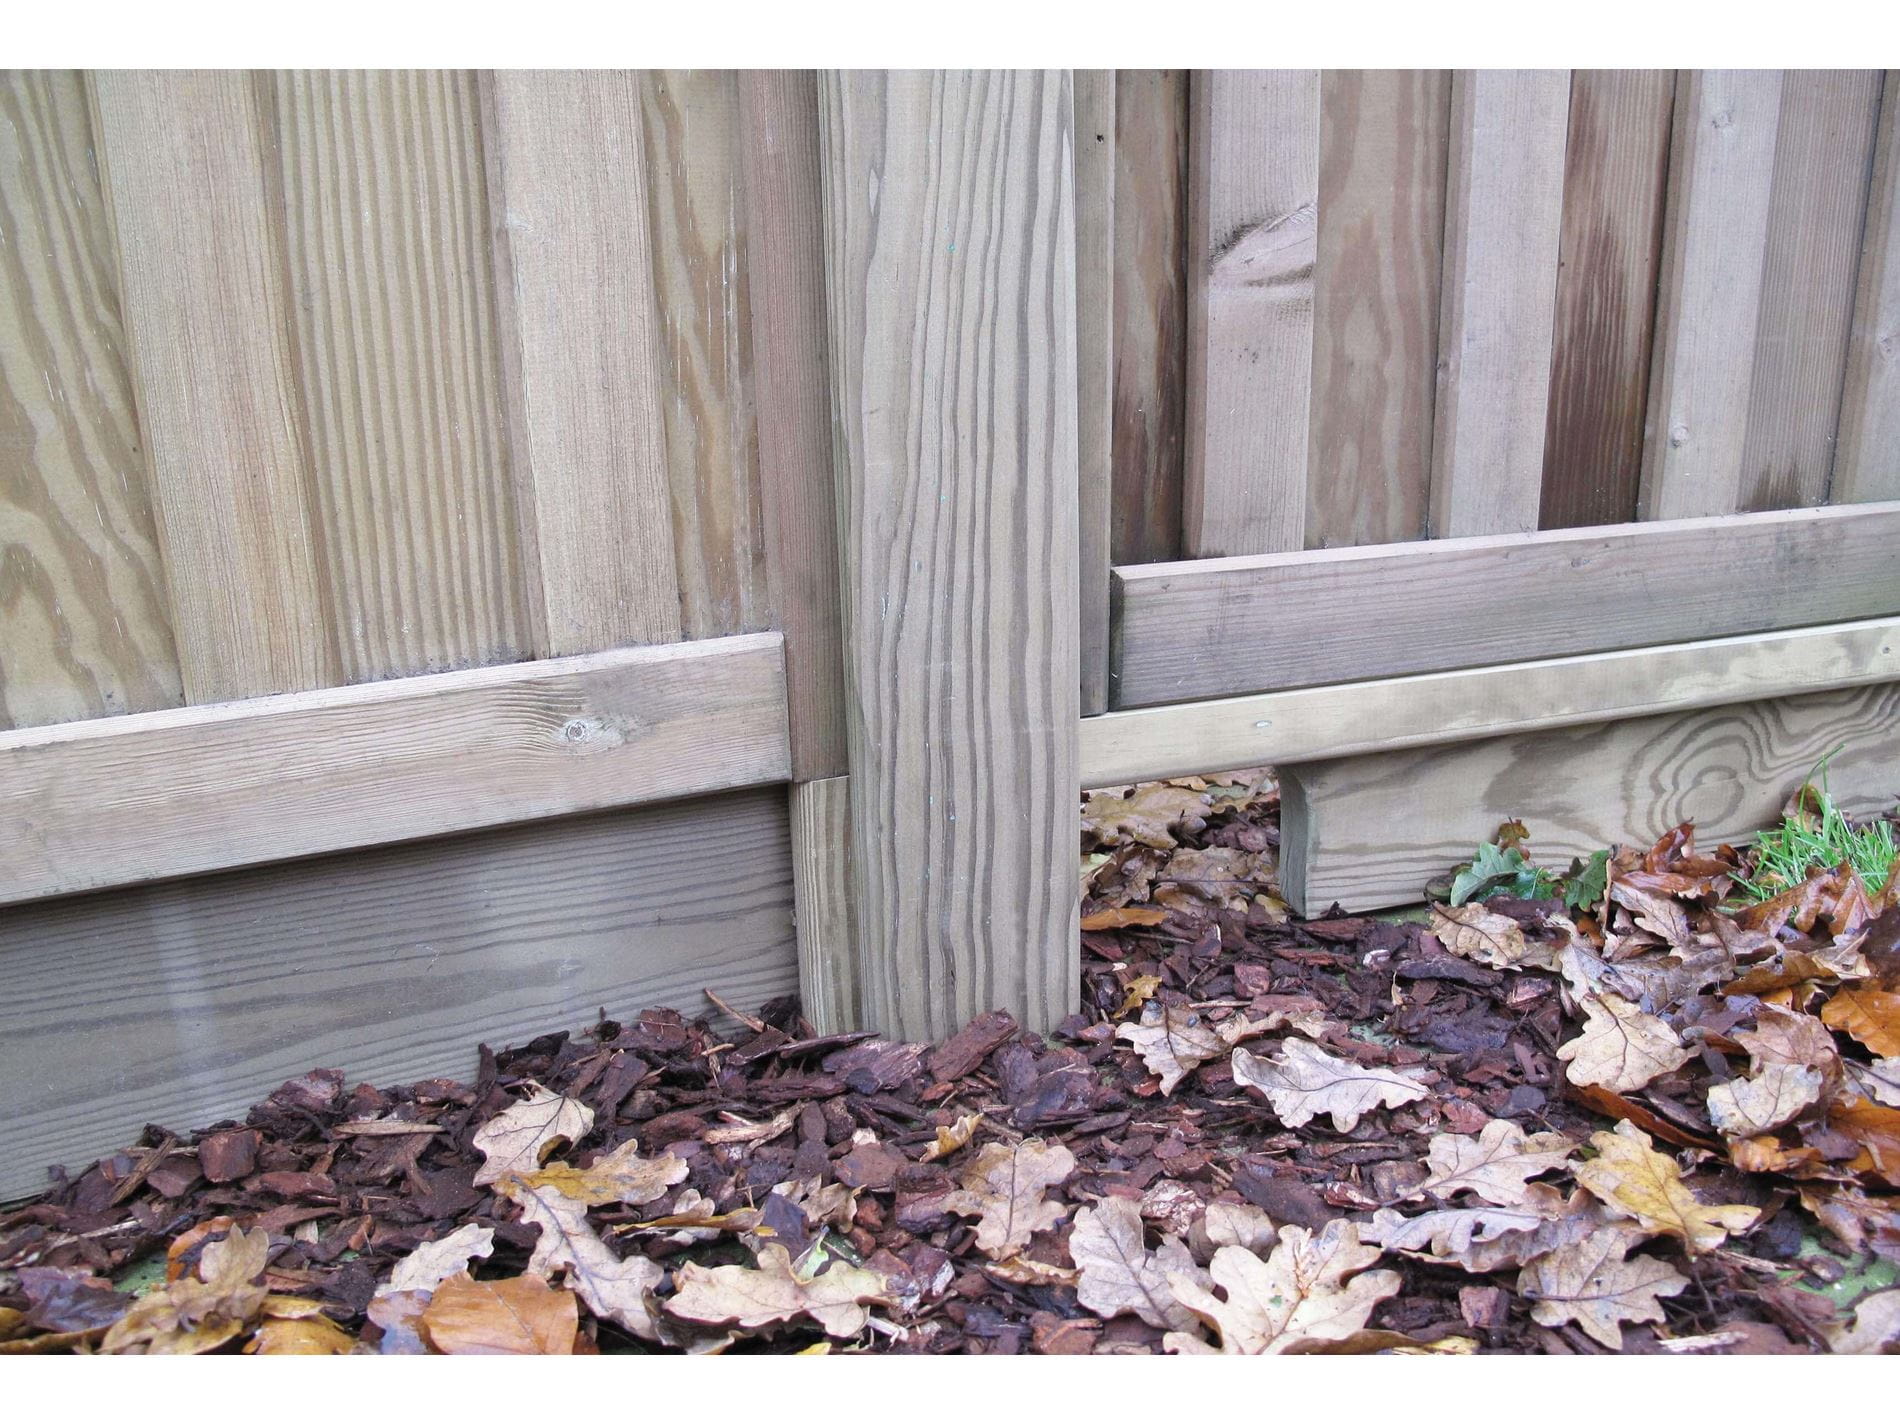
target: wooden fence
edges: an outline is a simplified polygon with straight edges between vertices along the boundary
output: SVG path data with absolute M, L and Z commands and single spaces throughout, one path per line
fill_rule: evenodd
M 996 1004 L 1047 1027 L 1075 1001 L 1077 788 L 1272 761 L 1285 781 L 1284 881 L 1302 906 L 1397 904 L 1511 814 L 1555 857 L 1693 814 L 1715 835 L 1743 835 L 1836 742 L 1835 789 L 1857 806 L 1900 794 L 1900 192 L 1900 80 L 1874 72 L 1039 72 L 990 73 L 19 73 L 0 81 L 0 720 L 1 1195 L 36 1186 L 40 1164 L 114 1147 L 147 1121 L 203 1122 L 321 1060 L 378 1079 L 466 1071 L 466 1048 L 658 1003 L 756 1002 L 799 986 L 814 1021 L 933 1036 Z

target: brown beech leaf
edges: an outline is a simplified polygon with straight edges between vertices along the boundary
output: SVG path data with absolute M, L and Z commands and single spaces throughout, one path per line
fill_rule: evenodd
M 833 1337 L 853 1337 L 865 1328 L 870 1304 L 891 1304 L 889 1278 L 838 1259 L 817 1275 L 803 1276 L 783 1246 L 769 1243 L 759 1252 L 757 1268 L 733 1265 L 708 1268 L 692 1262 L 681 1266 L 676 1273 L 677 1291 L 665 1303 L 667 1312 L 684 1320 L 754 1329 L 807 1315 Z
M 1495 1205 L 1512 1206 L 1526 1201 L 1529 1178 L 1565 1167 L 1576 1146 L 1566 1135 L 1550 1132 L 1526 1135 L 1519 1124 L 1496 1118 L 1484 1126 L 1479 1135 L 1437 1134 L 1432 1137 L 1426 1160 L 1431 1174 L 1401 1200 L 1415 1199 L 1429 1194 L 1447 1200 L 1463 1190 Z
M 423 1339 L 437 1352 L 454 1355 L 572 1355 L 578 1330 L 578 1306 L 573 1293 L 555 1289 L 535 1275 L 477 1282 L 464 1273 L 448 1278 L 437 1289 L 416 1323 Z
M 1551 1327 L 1573 1320 L 1588 1336 L 1615 1351 L 1623 1346 L 1621 1322 L 1665 1320 L 1659 1298 L 1678 1294 L 1689 1285 L 1689 1280 L 1664 1262 L 1649 1257 L 1625 1258 L 1630 1248 L 1642 1240 L 1642 1234 L 1615 1225 L 1600 1228 L 1584 1241 L 1561 1247 L 1522 1268 L 1517 1284 L 1520 1294 L 1533 1302 L 1532 1320 Z
M 1581 1035 L 1559 1046 L 1556 1056 L 1567 1064 L 1566 1075 L 1573 1084 L 1598 1085 L 1622 1094 L 1636 1090 L 1687 1062 L 1693 1055 L 1667 1023 L 1613 993 L 1584 993 L 1579 1001 L 1587 1019 Z
M 1828 1126 L 1860 1142 L 1864 1154 L 1848 1166 L 1857 1171 L 1871 1171 L 1893 1186 L 1900 1186 L 1900 1110 L 1880 1106 L 1866 1099 L 1855 1097 L 1833 1104 L 1828 1113 Z
M 577 1168 L 558 1161 L 523 1176 L 526 1186 L 551 1188 L 567 1198 L 591 1206 L 619 1203 L 641 1205 L 663 1198 L 667 1189 L 683 1180 L 690 1170 L 685 1160 L 667 1152 L 650 1159 L 639 1158 L 637 1140 L 629 1139 L 585 1168 Z
M 558 1270 L 596 1316 L 615 1323 L 644 1339 L 658 1340 L 658 1329 L 649 1295 L 665 1276 L 659 1266 L 641 1255 L 620 1259 L 587 1222 L 585 1205 L 550 1187 L 529 1185 L 528 1180 L 510 1176 L 498 1188 L 519 1206 L 523 1222 L 539 1227 L 540 1233 L 527 1269 L 530 1274 L 549 1278 Z
M 962 1189 L 945 1195 L 944 1208 L 963 1216 L 979 1216 L 976 1243 L 994 1261 L 1017 1255 L 1035 1233 L 1060 1223 L 1068 1210 L 1063 1204 L 1044 1201 L 1043 1192 L 1066 1181 L 1073 1174 L 1077 1162 L 1068 1147 L 1031 1137 L 1013 1145 L 994 1143 L 985 1145 L 961 1173 Z
M 1771 1063 L 1752 1077 L 1734 1079 L 1709 1087 L 1706 1099 L 1711 1122 L 1728 1137 L 1753 1137 L 1768 1133 L 1788 1123 L 1820 1100 L 1824 1080 L 1820 1070 L 1803 1065 Z
M 421 1244 L 393 1267 L 388 1281 L 378 1288 L 378 1296 L 409 1291 L 431 1292 L 448 1277 L 467 1272 L 473 1259 L 489 1257 L 493 1250 L 493 1228 L 469 1223 L 439 1239 Z
M 1342 1340 L 1361 1330 L 1377 1304 L 1398 1292 L 1403 1281 L 1397 1272 L 1365 1270 L 1381 1257 L 1381 1249 L 1360 1243 L 1356 1223 L 1336 1217 L 1316 1236 L 1305 1228 L 1290 1225 L 1280 1229 L 1278 1244 L 1266 1260 L 1240 1246 L 1224 1246 L 1215 1253 L 1207 1275 L 1226 1295 L 1217 1296 L 1187 1272 L 1170 1272 L 1168 1282 L 1177 1300 L 1219 1334 L 1222 1355 L 1279 1354 L 1303 1339 Z M 1206 1343 L 1195 1333 L 1170 1331 L 1163 1342 L 1168 1350 L 1190 1353 L 1206 1349 Z
M 1240 1017 L 1230 1018 L 1218 1026 L 1207 1024 L 1199 1014 L 1183 1005 L 1163 1005 L 1150 1000 L 1139 1024 L 1121 1024 L 1116 1036 L 1136 1046 L 1149 1070 L 1159 1076 L 1162 1095 L 1169 1095 L 1185 1076 L 1206 1062 L 1225 1056 L 1241 1039 L 1265 1032 L 1269 1025 Z
M 1819 1070 L 1827 1080 L 1836 1078 L 1841 1070 L 1841 1061 L 1833 1035 L 1818 1017 L 1763 1002 L 1757 1010 L 1755 1029 L 1734 1031 L 1733 1037 L 1750 1055 L 1751 1073 L 1759 1074 L 1770 1064 L 1784 1064 L 1810 1067 Z
M 352 1354 L 357 1342 L 323 1315 L 313 1315 L 292 1319 L 271 1319 L 262 1323 L 244 1348 L 245 1354 L 334 1356 Z
M 1612 878 L 1608 890 L 1610 899 L 1630 911 L 1638 927 L 1654 935 L 1676 950 L 1683 951 L 1693 945 L 1694 937 L 1686 911 L 1671 895 L 1657 892 L 1623 878 Z
M 1831 1352 L 1835 1354 L 1870 1355 L 1886 1354 L 1900 1344 L 1900 1289 L 1869 1294 L 1858 1302 L 1851 1327 L 1845 1324 L 1827 1328 L 1826 1333 Z
M 1865 984 L 1845 986 L 1835 992 L 1822 1009 L 1821 1019 L 1830 1027 L 1844 1032 L 1878 1056 L 1900 1056 L 1900 994 Z
M 1204 792 L 1161 783 L 1141 784 L 1127 797 L 1090 796 L 1082 811 L 1082 825 L 1100 844 L 1111 845 L 1131 841 L 1159 849 L 1171 849 L 1177 846 L 1175 830 L 1196 831 L 1203 827 L 1212 808 L 1211 798 Z
M 1743 1205 L 1703 1205 L 1690 1191 L 1675 1160 L 1655 1151 L 1650 1137 L 1626 1121 L 1613 1132 L 1595 1132 L 1591 1140 L 1599 1155 L 1574 1169 L 1575 1179 L 1616 1214 L 1635 1220 L 1652 1233 L 1664 1233 L 1682 1239 L 1691 1255 L 1721 1246 L 1730 1231 L 1747 1231 L 1760 1217 L 1759 1209 Z
M 1163 908 L 1134 906 L 1100 910 L 1081 918 L 1080 929 L 1084 931 L 1103 931 L 1134 926 L 1155 926 L 1165 922 L 1167 913 Z
M 1146 1248 L 1142 1218 L 1135 1204 L 1126 1199 L 1110 1197 L 1077 1212 L 1069 1244 L 1070 1254 L 1081 1274 L 1076 1297 L 1083 1306 L 1105 1318 L 1130 1313 L 1156 1328 L 1192 1331 L 1198 1318 L 1178 1302 L 1168 1281 L 1170 1272 L 1206 1283 L 1185 1245 L 1171 1235 L 1164 1235 L 1158 1249 Z
M 1289 1128 L 1298 1128 L 1322 1113 L 1330 1114 L 1336 1132 L 1351 1133 L 1364 1113 L 1378 1106 L 1395 1107 L 1426 1097 L 1427 1089 L 1414 1070 L 1370 1068 L 1330 1055 L 1304 1039 L 1290 1038 L 1283 1040 L 1270 1055 L 1256 1056 L 1241 1048 L 1234 1049 L 1231 1062 L 1235 1082 L 1259 1089 L 1269 1100 L 1277 1117 Z
M 1532 969 L 1556 970 L 1560 967 L 1559 952 L 1554 946 L 1527 940 L 1521 925 L 1510 918 L 1487 909 L 1482 903 L 1473 901 L 1460 906 L 1434 905 L 1432 909 L 1432 931 L 1447 950 L 1457 955 L 1494 968 L 1515 970 Z
M 476 1187 L 496 1183 L 506 1173 L 533 1173 L 559 1144 L 578 1142 L 593 1127 L 594 1111 L 579 1101 L 550 1092 L 538 1085 L 530 1085 L 530 1096 L 504 1110 L 475 1133 L 471 1142 L 486 1160 L 474 1177 Z

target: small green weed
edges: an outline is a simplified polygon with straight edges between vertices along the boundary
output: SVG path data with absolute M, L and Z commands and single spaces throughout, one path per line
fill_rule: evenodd
M 1737 879 L 1737 889 L 1746 901 L 1764 901 L 1802 882 L 1812 870 L 1851 865 L 1872 897 L 1887 883 L 1897 852 L 1894 822 L 1882 819 L 1855 825 L 1836 806 L 1826 788 L 1826 769 L 1831 751 L 1805 782 L 1779 825 L 1763 833 L 1756 843 L 1751 874 Z
M 1493 841 L 1479 845 L 1472 861 L 1457 869 L 1446 894 L 1452 906 L 1503 895 L 1530 900 L 1561 896 L 1572 913 L 1591 911 L 1602 900 L 1606 890 L 1608 850 L 1599 850 L 1587 859 L 1575 858 L 1567 872 L 1558 877 L 1530 862 L 1523 849 L 1528 833 L 1521 820 L 1500 825 Z

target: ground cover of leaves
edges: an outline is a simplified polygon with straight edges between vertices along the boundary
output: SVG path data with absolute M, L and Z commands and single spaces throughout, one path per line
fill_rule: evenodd
M 935 1047 L 811 1032 L 790 1001 L 693 1022 L 667 1009 L 481 1056 L 477 1078 L 376 1089 L 326 1067 L 288 1082 L 239 1120 L 187 1134 L 159 1129 L 0 1217 L 0 1352 L 565 1353 L 644 1351 L 1190 1354 L 1304 1352 L 1882 1352 L 1900 1344 L 1900 885 L 1870 893 L 1850 871 L 1820 871 L 1771 902 L 1723 911 L 1741 864 L 1732 850 L 1697 851 L 1690 827 L 1611 858 L 1603 899 L 1570 916 L 1559 899 L 1436 906 L 1429 923 L 1334 915 L 1301 922 L 1272 895 L 1278 802 L 1265 777 L 1217 785 L 1192 779 L 1091 796 L 1085 814 L 1082 1011 L 1044 1039 L 996 1011 Z

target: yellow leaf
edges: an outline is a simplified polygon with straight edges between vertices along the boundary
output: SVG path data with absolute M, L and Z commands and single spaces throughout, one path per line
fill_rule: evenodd
M 1617 1214 L 1635 1220 L 1650 1231 L 1679 1237 L 1692 1255 L 1721 1246 L 1729 1232 L 1750 1229 L 1759 1218 L 1759 1209 L 1744 1205 L 1705 1206 L 1692 1195 L 1675 1160 L 1655 1151 L 1648 1135 L 1626 1121 L 1613 1132 L 1596 1132 L 1591 1141 L 1600 1156 L 1575 1168 L 1575 1180 Z
M 355 1349 L 356 1341 L 327 1318 L 319 1315 L 292 1319 L 275 1319 L 264 1322 L 244 1348 L 247 1354 L 284 1355 L 348 1355 Z
M 640 1206 L 663 1197 L 667 1188 L 683 1180 L 690 1170 L 686 1161 L 668 1152 L 648 1160 L 637 1156 L 638 1140 L 629 1139 L 584 1169 L 558 1161 L 522 1177 L 527 1186 L 550 1188 L 573 1200 L 593 1207 L 616 1202 Z
M 946 1156 L 967 1146 L 984 1117 L 979 1112 L 960 1115 L 951 1125 L 938 1127 L 935 1141 L 927 1146 L 921 1157 L 921 1162 L 930 1162 Z
M 1844 1031 L 1878 1056 L 1900 1056 L 1900 994 L 1867 985 L 1850 985 L 1837 990 L 1822 1009 L 1821 1018 L 1828 1027 Z
M 578 1306 L 572 1293 L 553 1289 L 538 1277 L 528 1275 L 480 1283 L 462 1274 L 447 1279 L 438 1287 L 417 1323 L 422 1337 L 438 1352 L 455 1355 L 571 1355 L 578 1330 Z

